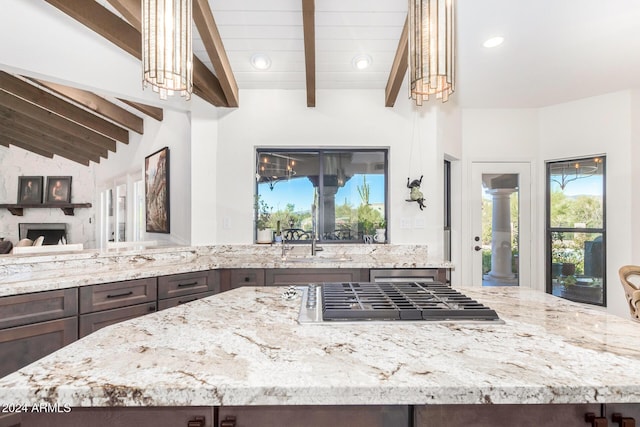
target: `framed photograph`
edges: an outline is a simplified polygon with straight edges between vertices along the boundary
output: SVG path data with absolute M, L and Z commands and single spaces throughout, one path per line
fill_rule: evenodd
M 42 204 L 43 188 L 43 176 L 20 176 L 18 184 L 18 197 L 17 204 Z
M 53 204 L 58 203 L 63 204 L 71 202 L 71 176 L 48 176 L 47 179 L 45 203 L 49 203 Z
M 169 148 L 165 147 L 145 158 L 145 195 L 146 217 L 146 231 L 158 233 L 170 233 L 169 174 Z

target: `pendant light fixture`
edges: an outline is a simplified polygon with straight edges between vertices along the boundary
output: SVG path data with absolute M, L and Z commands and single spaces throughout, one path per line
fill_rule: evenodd
M 419 106 L 433 95 L 445 102 L 454 91 L 455 87 L 454 0 L 409 0 L 409 44 L 409 62 L 410 96 Z
M 177 93 L 189 100 L 193 89 L 192 78 L 193 64 L 192 41 L 192 0 L 142 0 L 143 63 L 143 79 L 144 87 L 150 85 L 154 91 L 159 93 L 161 99 L 166 100 L 167 96 Z

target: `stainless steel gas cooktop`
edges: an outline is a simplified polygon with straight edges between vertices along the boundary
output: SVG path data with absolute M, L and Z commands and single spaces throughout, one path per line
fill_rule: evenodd
M 436 282 L 407 281 L 409 282 L 378 282 L 374 283 L 348 282 L 312 284 L 302 287 L 302 303 L 299 319 L 300 323 L 363 322 L 363 321 L 454 322 L 492 322 L 503 323 L 495 311 L 444 284 Z

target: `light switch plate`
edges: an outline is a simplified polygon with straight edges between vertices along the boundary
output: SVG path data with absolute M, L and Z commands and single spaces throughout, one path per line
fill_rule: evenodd
M 426 225 L 425 219 L 423 218 L 416 218 L 414 221 L 414 228 L 419 229 L 424 229 Z
M 408 218 L 402 218 L 400 224 L 400 228 L 403 229 L 407 229 L 411 228 L 411 220 Z

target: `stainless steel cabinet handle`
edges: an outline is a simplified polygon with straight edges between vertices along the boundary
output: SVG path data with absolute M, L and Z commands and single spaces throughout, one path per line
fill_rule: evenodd
M 187 283 L 180 283 L 179 282 L 178 287 L 189 287 L 194 286 L 198 284 L 198 282 L 191 282 Z
M 129 291 L 129 292 L 118 294 L 109 294 L 105 297 L 108 298 L 116 298 L 125 297 L 133 294 L 133 291 Z

